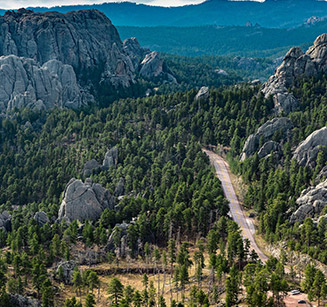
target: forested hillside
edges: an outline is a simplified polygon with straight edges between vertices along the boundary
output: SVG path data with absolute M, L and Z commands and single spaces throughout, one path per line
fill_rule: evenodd
M 262 71 L 268 72 L 275 63 L 267 60 L 237 58 L 203 57 L 189 59 L 177 56 L 163 55 L 178 82 L 167 83 L 159 78 L 137 80 L 129 90 L 137 96 L 150 86 L 154 91 L 147 97 L 118 99 L 114 88 L 99 85 L 97 103 L 77 109 L 59 109 L 38 110 L 27 108 L 9 110 L 0 117 L 0 270 L 0 306 L 7 306 L 148 306 L 234 306 L 238 304 L 253 306 L 281 306 L 290 289 L 301 288 L 311 301 L 321 302 L 327 298 L 327 288 L 324 270 L 327 263 L 326 245 L 327 219 L 326 213 L 327 137 L 326 121 L 327 83 L 323 53 L 327 43 L 327 35 L 321 35 L 307 53 L 293 47 L 265 86 L 252 82 L 241 83 L 238 74 L 261 76 Z M 223 189 L 202 149 L 207 146 L 220 148 L 229 162 L 233 172 L 240 177 L 245 188 L 244 206 L 255 217 L 261 249 L 270 245 L 278 251 L 263 261 L 251 248 L 250 240 L 243 238 L 238 224 L 230 218 L 228 203 L 224 196 Z M 294 264 L 293 258 L 307 255 L 306 262 Z M 211 86 L 193 90 L 203 84 Z
M 209 0 L 197 5 L 188 5 L 180 7 L 161 7 L 124 2 L 120 3 L 108 3 L 88 5 L 56 6 L 50 9 L 65 13 L 73 10 L 90 9 L 97 9 L 103 12 L 117 25 L 154 27 L 157 26 L 200 26 L 204 25 L 243 26 L 249 21 L 254 24 L 258 23 L 264 27 L 275 28 L 289 28 L 301 25 L 309 18 L 313 16 L 326 17 L 327 5 L 324 1 L 310 0 L 277 0 L 273 1 L 269 0 L 261 2 L 253 1 L 239 1 Z M 46 7 L 34 7 L 33 10 L 42 12 L 50 10 Z
M 238 299 L 240 282 L 240 271 L 244 270 L 244 281 L 249 293 L 240 295 L 250 303 L 260 295 L 260 302 L 268 301 L 266 294 L 269 288 L 277 293 L 270 301 L 280 301 L 288 287 L 285 279 L 283 265 L 273 258 L 264 266 L 241 238 L 238 226 L 227 217 L 228 207 L 218 180 L 209 166 L 208 159 L 201 151 L 201 144 L 233 144 L 233 150 L 237 152 L 241 141 L 269 116 L 272 103 L 261 96 L 255 96 L 257 88 L 245 85 L 210 91 L 209 100 L 195 100 L 196 91 L 137 99 L 122 100 L 105 109 L 71 110 L 54 110 L 49 113 L 36 112 L 26 109 L 1 120 L 1 177 L 2 221 L 6 220 L 5 209 L 12 214 L 10 226 L 1 230 L 1 246 L 6 247 L 2 257 L 2 286 L 2 303 L 13 299 L 13 293 L 22 294 L 35 288 L 35 297 L 42 300 L 44 306 L 60 305 L 68 297 L 74 295 L 62 290 L 58 283 L 63 282 L 88 306 L 93 306 L 92 300 L 102 304 L 108 301 L 137 306 L 151 305 L 158 299 L 162 307 L 173 298 L 172 303 L 210 305 L 220 300 L 220 294 L 226 290 L 226 306 L 233 306 Z M 64 221 L 56 223 L 63 190 L 71 177 L 86 179 L 83 172 L 84 162 L 91 159 L 102 160 L 107 149 L 118 147 L 118 161 L 107 170 L 93 171 L 92 180 L 108 189 L 112 195 L 116 195 L 117 185 L 123 179 L 123 197 L 115 197 L 117 204 L 114 209 L 105 210 L 98 221 L 81 224 L 75 221 L 67 226 Z M 103 270 L 124 272 L 124 268 L 132 270 L 135 260 L 144 273 L 158 269 L 158 274 L 149 281 L 148 273 L 144 277 L 144 289 L 128 282 L 122 285 L 118 279 L 108 280 Z M 265 276 L 265 288 L 253 288 L 252 280 L 260 279 Z M 79 299 L 66 300 L 65 306 L 78 306 Z M 95 294 L 95 288 L 108 290 L 105 295 Z M 82 265 L 89 262 L 93 264 L 87 271 Z M 164 292 L 163 278 L 170 281 Z M 93 256 L 84 253 L 84 249 L 93 251 Z M 157 269 L 150 266 L 151 259 L 156 263 Z M 276 279 L 283 284 L 279 288 L 275 285 Z M 43 210 L 48 218 L 40 219 Z M 13 278 L 18 279 L 19 283 L 14 283 Z
M 118 29 L 122 38 L 126 38 L 134 36 L 138 38 L 141 44 L 145 47 L 167 53 L 188 56 L 215 55 L 225 55 L 267 57 L 276 57 L 281 56 L 293 46 L 303 46 L 305 50 L 313 40 L 319 35 L 326 32 L 326 21 L 324 20 L 312 25 L 303 25 L 298 27 L 285 29 L 271 28 L 266 28 L 259 25 L 245 26 L 221 26 L 220 24 L 204 26 L 182 27 L 137 27 L 119 26 Z

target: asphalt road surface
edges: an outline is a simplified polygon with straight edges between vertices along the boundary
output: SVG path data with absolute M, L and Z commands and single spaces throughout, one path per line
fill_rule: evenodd
M 251 249 L 254 249 L 257 254 L 262 262 L 265 263 L 268 258 L 265 254 L 261 251 L 256 243 L 254 236 L 255 232 L 255 228 L 251 219 L 247 217 L 242 209 L 240 204 L 238 200 L 233 186 L 231 180 L 229 172 L 229 167 L 226 161 L 221 157 L 215 153 L 206 149 L 202 150 L 209 156 L 211 164 L 215 167 L 217 177 L 218 177 L 221 182 L 222 186 L 225 196 L 229 202 L 230 212 L 232 218 L 239 226 L 242 231 L 243 237 L 248 239 L 251 245 Z

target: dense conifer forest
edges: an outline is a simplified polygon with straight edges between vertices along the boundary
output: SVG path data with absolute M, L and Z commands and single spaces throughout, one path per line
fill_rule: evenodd
M 228 217 L 228 207 L 218 179 L 214 175 L 208 159 L 201 149 L 205 144 L 222 145 L 230 149 L 228 155 L 233 171 L 241 176 L 249 187 L 244 202 L 245 207 L 255 210 L 258 216 L 260 234 L 269 242 L 286 241 L 288 249 L 308 254 L 326 264 L 325 225 L 321 222 L 315 230 L 311 219 L 306 220 L 303 227 L 289 225 L 287 212 L 300 192 L 312 182 L 327 160 L 322 149 L 315 172 L 297 166 L 288 151 L 313 131 L 325 125 L 326 78 L 299 80 L 296 95 L 302 98 L 301 110 L 289 115 L 295 125 L 291 142 L 284 147 L 282 163 L 278 164 L 273 155 L 268 159 L 260 159 L 256 155 L 242 163 L 237 161 L 246 138 L 271 117 L 272 101 L 258 94 L 258 87 L 247 84 L 211 89 L 208 100 L 195 100 L 196 90 L 136 99 L 129 98 L 117 101 L 105 108 L 91 107 L 80 111 L 56 109 L 48 112 L 26 109 L 14 112 L 0 121 L 1 167 L 0 199 L 1 211 L 8 210 L 12 215 L 11 231 L 0 230 L 1 258 L 1 300 L 3 305 L 9 298 L 7 293 L 24 294 L 32 288 L 44 306 L 94 306 L 106 302 L 116 306 L 151 306 L 157 304 L 161 306 L 210 306 L 221 300 L 220 295 L 225 292 L 226 306 L 234 306 L 241 296 L 251 306 L 278 305 L 292 285 L 298 282 L 293 275 L 285 273 L 286 255 L 278 260 L 272 257 L 263 265 L 254 252 L 250 250 L 248 241 L 242 239 L 238 225 Z M 83 164 L 90 159 L 102 160 L 108 148 L 118 147 L 118 165 L 107 170 L 92 172 L 92 181 L 101 184 L 113 194 L 120 178 L 124 179 L 124 196 L 114 210 L 105 209 L 99 221 L 80 224 L 77 220 L 67 226 L 64 221 L 57 223 L 58 211 L 65 186 L 72 177 L 84 179 Z M 105 283 L 97 266 L 86 269 L 81 266 L 75 266 L 72 279 L 73 298 L 64 297 L 59 282 L 66 282 L 59 262 L 73 260 L 77 249 L 103 249 L 112 233 L 115 248 L 102 257 L 100 262 L 113 269 L 131 265 L 129 258 L 144 268 L 143 287 L 136 289 L 130 284 L 124 284 L 116 277 Z M 325 297 L 325 283 L 320 271 L 308 266 L 302 288 L 316 299 Z M 128 252 L 121 256 L 115 252 L 121 244 L 122 231 L 117 225 L 134 220 L 126 232 Z M 49 222 L 40 227 L 32 216 L 41 210 L 48 214 Z M 158 273 L 149 281 L 148 271 L 152 267 Z M 169 279 L 166 291 L 159 278 Z M 308 278 L 322 280 L 321 286 L 310 282 Z M 246 292 L 241 295 L 240 284 L 245 286 Z

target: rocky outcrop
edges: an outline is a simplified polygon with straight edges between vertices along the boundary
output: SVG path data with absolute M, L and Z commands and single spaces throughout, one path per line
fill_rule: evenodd
M 309 18 L 308 18 L 306 22 L 303 24 L 306 26 L 312 26 L 324 20 L 325 19 L 317 16 L 313 16 Z
M 114 85 L 127 87 L 134 82 L 133 65 L 130 58 L 125 52 L 117 30 L 103 13 L 96 10 L 75 11 L 64 14 L 56 12 L 37 13 L 24 9 L 16 11 L 9 11 L 0 17 L 0 57 L 0 77 L 1 81 L 0 88 L 0 111 L 5 111 L 17 107 L 43 108 L 47 109 L 57 107 L 78 108 L 85 105 L 89 102 L 93 102 L 93 97 L 79 86 L 79 81 L 83 79 L 83 83 L 102 82 L 108 82 Z M 85 80 L 85 76 L 91 72 L 95 80 Z
M 204 86 L 203 87 L 202 86 L 195 97 L 196 102 L 198 100 L 207 100 L 209 97 L 209 88 Z
M 7 211 L 3 211 L 0 215 L 0 229 L 4 230 L 5 231 L 11 231 L 11 222 L 12 218 L 11 214 Z
M 126 223 L 124 222 L 120 224 L 116 224 L 111 234 L 108 239 L 105 249 L 106 252 L 111 251 L 115 251 L 116 255 L 120 257 L 126 257 L 126 255 L 130 252 L 130 248 L 128 244 L 127 243 L 127 231 L 129 227 L 133 224 L 135 224 L 135 219 L 133 219 L 130 223 Z M 118 236 L 120 239 L 118 246 L 115 245 L 115 241 L 114 241 Z M 137 242 L 137 246 L 141 245 L 141 242 Z
M 224 76 L 229 76 L 229 75 L 225 70 L 221 69 L 216 69 L 213 71 L 219 75 Z
M 132 81 L 131 61 L 123 50 L 123 45 L 120 39 L 118 32 L 109 19 L 102 12 L 95 10 L 88 10 L 74 11 L 63 14 L 57 12 L 35 13 L 25 9 L 21 9 L 15 12 L 11 11 L 6 12 L 5 15 L 0 17 L 0 55 L 15 55 L 27 58 L 31 58 L 42 64 L 54 59 L 70 65 L 77 71 L 82 71 L 95 67 L 102 70 L 109 77 L 120 77 L 122 84 L 126 85 Z
M 78 84 L 74 70 L 71 65 L 65 65 L 61 62 L 56 60 L 51 60 L 47 62 L 42 66 L 33 60 L 10 55 L 0 57 L 0 111 L 6 111 L 15 108 L 21 108 L 26 107 L 42 109 L 47 109 L 55 107 L 60 107 L 77 108 L 87 104 L 89 102 L 93 101 L 93 97 L 82 90 Z
M 176 83 L 177 81 L 168 68 L 164 60 L 160 56 L 158 52 L 154 51 L 152 52 L 148 49 L 142 48 L 139 43 L 137 39 L 134 37 L 125 40 L 123 44 L 124 51 L 128 54 L 133 64 L 134 72 L 138 73 L 139 75 L 148 79 L 158 78 L 159 77 L 164 79 L 169 82 L 173 82 Z
M 65 219 L 68 223 L 74 220 L 84 221 L 85 219 L 94 221 L 99 219 L 102 213 L 106 208 L 110 209 L 114 209 L 114 198 L 109 191 L 104 188 L 99 184 L 93 183 L 91 179 L 86 179 L 85 184 L 80 180 L 73 178 L 68 183 L 64 192 L 63 199 L 59 210 L 58 219 L 60 220 Z
M 44 211 L 40 211 L 38 212 L 34 215 L 34 219 L 38 224 L 38 225 L 42 227 L 43 226 L 50 221 L 49 220 L 49 219 L 47 215 Z
M 263 158 L 266 157 L 272 153 L 273 153 L 278 156 L 280 155 L 281 151 L 281 147 L 279 143 L 274 141 L 268 141 L 262 146 L 258 152 L 258 156 L 259 158 Z
M 326 73 L 327 69 L 327 34 L 325 33 L 321 35 L 320 35 L 315 41 L 313 46 L 310 47 L 306 53 L 311 59 L 312 61 L 315 65 L 318 72 Z
M 273 146 L 277 146 L 272 143 L 264 144 L 272 139 L 274 135 L 278 132 L 282 135 L 282 139 L 286 139 L 289 135 L 289 131 L 294 127 L 291 120 L 285 117 L 280 118 L 275 118 L 267 122 L 258 128 L 257 132 L 249 136 L 243 148 L 241 156 L 241 161 L 243 161 L 247 158 L 251 156 L 259 149 L 260 141 L 262 140 L 264 145 L 262 149 L 261 154 L 265 153 Z
M 76 263 L 73 261 L 63 261 L 58 264 L 56 269 L 54 278 L 63 282 L 67 285 L 72 285 L 73 283 L 73 276 L 74 268 L 76 267 Z
M 92 173 L 93 171 L 97 171 L 98 170 L 100 166 L 98 162 L 94 159 L 91 160 L 86 162 L 83 169 L 83 174 L 85 177 L 89 177 Z
M 111 167 L 116 167 L 118 163 L 118 147 L 114 147 L 112 148 L 106 152 L 102 165 L 99 163 L 94 159 L 87 161 L 85 164 L 82 172 L 84 177 L 88 177 L 93 173 L 104 171 L 108 170 Z
M 141 63 L 140 75 L 147 78 L 155 78 L 159 76 L 164 73 L 164 62 L 159 55 L 158 52 L 154 51 L 146 55 L 142 62 Z
M 16 11 L 9 11 L 0 17 L 0 56 L 4 56 L 0 65 L 0 112 L 12 109 L 16 107 L 45 108 L 61 107 L 78 108 L 89 102 L 93 102 L 93 97 L 87 93 L 89 88 L 97 88 L 99 84 L 106 86 L 107 82 L 117 88 L 131 86 L 135 81 L 135 75 L 139 74 L 146 78 L 163 78 L 171 82 L 177 82 L 157 53 L 141 48 L 136 38 L 126 40 L 123 44 L 116 29 L 108 18 L 102 13 L 96 10 L 88 10 L 74 11 L 63 14 L 53 11 L 38 13 L 23 9 Z
M 9 294 L 9 306 L 14 307 L 41 307 L 41 302 L 35 299 L 34 299 L 17 294 Z
M 316 166 L 316 159 L 319 151 L 323 150 L 323 146 L 327 146 L 327 127 L 323 127 L 309 135 L 296 149 L 294 152 L 293 158 L 296 159 L 301 166 L 307 166 L 313 168 Z
M 295 80 L 300 77 L 309 77 L 314 76 L 320 73 L 325 73 L 327 70 L 327 34 L 321 34 L 316 40 L 313 46 L 309 48 L 305 54 L 300 48 L 295 47 L 290 49 L 290 50 L 286 55 L 281 65 L 276 70 L 274 75 L 270 77 L 268 81 L 262 86 L 262 91 L 266 98 L 272 95 L 275 106 L 275 111 L 279 113 L 284 112 L 288 113 L 294 110 L 298 107 L 299 103 L 290 91 Z
M 140 64 L 144 58 L 146 54 L 150 53 L 150 50 L 142 48 L 139 43 L 137 39 L 138 38 L 133 37 L 128 39 L 127 39 L 123 42 L 123 46 L 124 50 L 129 56 L 133 64 L 134 70 L 138 71 Z
M 296 201 L 297 206 L 298 204 L 298 209 L 291 215 L 290 222 L 293 224 L 297 222 L 302 223 L 306 217 L 313 217 L 320 214 L 327 203 L 327 180 L 314 187 L 310 187 L 302 192 L 300 197 Z
M 125 186 L 124 184 L 124 180 L 125 179 L 121 178 L 120 179 L 117 186 L 116 185 L 115 193 L 114 191 L 115 196 L 119 196 L 117 197 L 124 195 L 124 189 L 125 191 L 124 186 Z
M 315 183 L 317 184 L 321 182 L 322 181 L 327 179 L 327 166 L 324 166 L 315 179 Z
M 106 152 L 103 162 L 102 167 L 103 170 L 108 170 L 110 167 L 115 166 L 117 165 L 118 161 L 118 147 L 114 147 L 112 148 Z
M 101 263 L 103 263 L 106 259 L 106 253 L 102 250 L 98 251 L 91 249 L 87 250 L 78 250 L 77 253 L 76 258 L 79 260 L 77 260 L 80 265 L 95 265 Z
M 143 77 L 150 79 L 158 78 L 159 77 L 165 79 L 169 82 L 177 83 L 177 81 L 166 66 L 164 61 L 160 56 L 158 52 L 154 51 L 153 52 L 147 53 L 144 58 L 140 65 L 140 67 L 139 74 Z
M 127 235 L 127 231 L 129 227 L 132 224 L 124 222 L 120 224 L 116 224 L 113 230 L 108 239 L 105 249 L 107 251 L 114 250 L 115 246 L 114 242 L 114 238 L 117 234 L 118 233 L 120 238 L 121 238 Z

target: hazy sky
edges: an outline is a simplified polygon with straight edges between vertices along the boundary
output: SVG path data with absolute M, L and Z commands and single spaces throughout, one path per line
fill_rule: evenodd
M 7 9 L 15 9 L 23 7 L 42 6 L 49 7 L 61 5 L 82 4 L 88 4 L 108 2 L 122 2 L 118 0 L 109 0 L 105 1 L 97 0 L 0 0 L 0 8 Z M 133 2 L 147 4 L 165 6 L 177 6 L 189 4 L 197 4 L 205 1 L 203 0 L 132 0 L 129 2 Z

